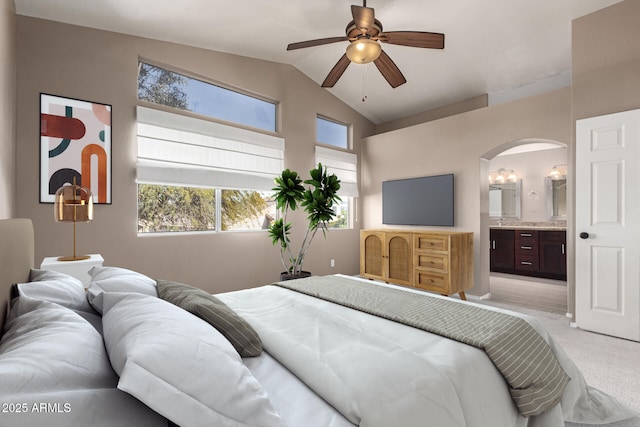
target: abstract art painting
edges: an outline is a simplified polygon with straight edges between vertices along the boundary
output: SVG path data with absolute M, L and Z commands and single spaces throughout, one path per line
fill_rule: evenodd
M 46 94 L 40 94 L 40 203 L 53 203 L 55 194 L 58 188 L 67 183 L 80 185 L 90 189 L 93 195 L 94 203 L 111 204 L 111 105 L 67 98 Z

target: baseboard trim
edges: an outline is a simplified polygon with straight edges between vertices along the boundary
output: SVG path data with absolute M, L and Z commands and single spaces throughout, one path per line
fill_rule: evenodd
M 474 300 L 490 300 L 491 298 L 491 294 L 489 291 L 489 293 L 479 296 L 471 294 L 466 294 L 467 299 Z

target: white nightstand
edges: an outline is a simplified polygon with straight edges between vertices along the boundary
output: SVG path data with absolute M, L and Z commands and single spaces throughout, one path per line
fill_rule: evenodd
M 74 277 L 82 281 L 86 288 L 90 283 L 90 278 L 88 271 L 95 266 L 102 267 L 104 260 L 100 254 L 91 254 L 89 259 L 74 261 L 59 261 L 57 257 L 45 257 L 41 264 L 40 269 L 57 271 Z

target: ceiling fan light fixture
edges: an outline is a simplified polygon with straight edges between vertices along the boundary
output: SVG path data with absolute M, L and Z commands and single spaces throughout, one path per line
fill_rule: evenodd
M 381 55 L 381 47 L 377 42 L 368 38 L 361 38 L 352 42 L 347 46 L 346 53 L 347 57 L 353 62 L 359 64 L 366 64 L 374 61 Z

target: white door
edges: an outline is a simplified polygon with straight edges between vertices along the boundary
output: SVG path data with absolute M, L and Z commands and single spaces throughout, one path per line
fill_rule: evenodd
M 576 234 L 576 324 L 580 328 L 640 342 L 640 109 L 576 121 Z

